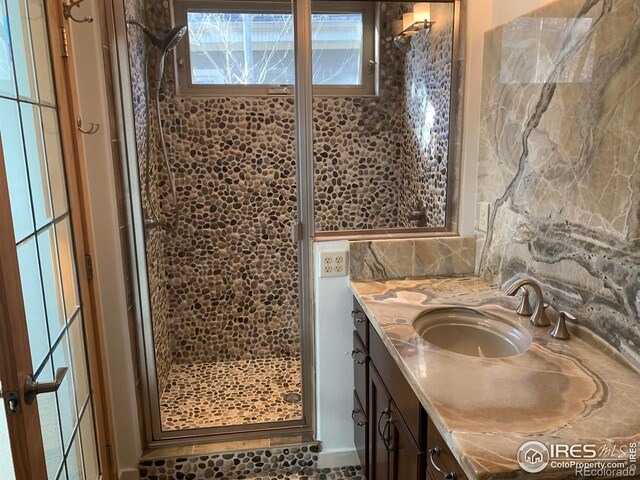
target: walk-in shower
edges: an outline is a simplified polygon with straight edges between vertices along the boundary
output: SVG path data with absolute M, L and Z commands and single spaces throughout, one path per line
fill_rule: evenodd
M 254 29 L 257 36 L 264 26 L 293 28 L 291 4 L 280 4 L 281 17 L 270 17 L 271 25 L 254 18 L 253 23 L 224 11 L 188 15 L 178 20 L 159 2 L 143 0 L 125 1 L 138 160 L 138 184 L 141 203 L 149 310 L 143 321 L 149 388 L 149 416 L 153 425 L 153 441 L 189 435 L 210 435 L 279 428 L 302 428 L 305 424 L 303 411 L 299 244 L 290 238 L 290 225 L 298 220 L 296 150 L 290 139 L 295 137 L 295 103 L 291 97 L 196 96 L 179 94 L 176 69 L 189 68 L 171 55 L 177 45 L 210 57 L 236 38 L 219 39 L 216 28 L 224 22 L 224 35 L 234 36 L 239 28 Z M 275 42 L 287 60 L 293 61 L 293 37 Z M 189 3 L 175 0 L 173 6 Z
M 407 232 L 419 226 L 441 231 L 451 223 L 449 175 L 457 147 L 448 132 L 457 130 L 458 106 L 452 92 L 457 92 L 456 2 L 430 4 L 431 28 L 413 36 L 410 48 L 398 49 L 394 42 L 393 25 L 415 6 L 409 2 L 385 2 L 170 0 L 163 2 L 148 0 L 124 0 L 127 29 L 137 160 L 129 170 L 141 304 L 141 342 L 147 416 L 155 442 L 187 437 L 275 432 L 283 435 L 313 432 L 313 371 L 311 239 L 313 235 Z

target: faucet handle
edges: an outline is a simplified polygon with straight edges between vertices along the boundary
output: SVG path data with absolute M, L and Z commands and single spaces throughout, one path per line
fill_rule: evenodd
M 570 338 L 570 334 L 566 326 L 566 320 L 575 321 L 577 320 L 575 316 L 570 313 L 562 310 L 559 314 L 557 322 L 550 335 L 554 338 L 562 340 L 567 340 Z
M 550 305 L 547 301 L 543 303 L 543 308 L 541 314 L 541 320 L 543 324 L 547 326 L 551 325 L 551 322 L 547 314 L 548 308 L 549 310 Z
M 533 311 L 529 301 L 529 291 L 525 287 L 521 287 L 520 290 L 522 292 L 522 296 L 521 301 L 519 305 L 516 310 L 516 314 L 517 313 L 522 316 L 531 316 L 533 313 Z

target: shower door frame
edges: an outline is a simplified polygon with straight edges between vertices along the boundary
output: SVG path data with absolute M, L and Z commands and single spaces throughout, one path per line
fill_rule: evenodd
M 149 281 L 147 269 L 144 223 L 135 131 L 132 86 L 130 71 L 124 0 L 105 0 L 103 9 L 106 19 L 111 58 L 115 114 L 117 118 L 122 167 L 122 190 L 127 216 L 130 271 L 137 321 L 136 330 L 140 380 L 139 387 L 146 447 L 200 443 L 215 441 L 287 436 L 299 436 L 306 440 L 314 435 L 316 422 L 314 363 L 315 353 L 314 330 L 312 240 L 314 233 L 313 129 L 312 122 L 311 22 L 311 0 L 291 0 L 295 29 L 296 86 L 295 90 L 296 132 L 296 174 L 297 218 L 291 227 L 292 239 L 298 245 L 299 312 L 302 382 L 302 418 L 297 420 L 169 431 L 162 431 L 151 309 Z

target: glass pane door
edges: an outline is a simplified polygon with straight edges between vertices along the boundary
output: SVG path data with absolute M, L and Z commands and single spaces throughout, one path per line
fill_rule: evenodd
M 43 0 L 0 0 L 0 133 L 11 208 L 11 212 L 32 364 L 32 370 L 37 382 L 51 382 L 59 368 L 66 367 L 69 371 L 56 393 L 40 394 L 37 399 L 48 479 L 98 479 L 99 473 L 91 390 L 89 384 L 82 303 L 79 294 L 70 212 L 64 173 L 63 159 L 45 11 Z M 3 480 L 14 478 L 8 447 L 5 418 L 3 413 L 0 420 L 0 475 Z M 2 218 L 2 225 L 7 225 L 7 219 Z M 35 436 L 38 432 L 26 432 Z

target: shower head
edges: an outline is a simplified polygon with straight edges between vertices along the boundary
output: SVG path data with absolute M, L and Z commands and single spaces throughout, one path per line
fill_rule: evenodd
M 154 42 L 164 55 L 174 49 L 183 38 L 187 31 L 187 26 L 176 26 L 162 39 L 160 41 L 158 45 Z
M 187 31 L 187 26 L 175 26 L 164 38 L 160 38 L 153 33 L 150 29 L 143 24 L 135 20 L 127 20 L 127 24 L 134 25 L 142 29 L 145 34 L 149 37 L 153 45 L 160 49 L 161 53 L 164 55 L 174 49 L 183 38 Z

